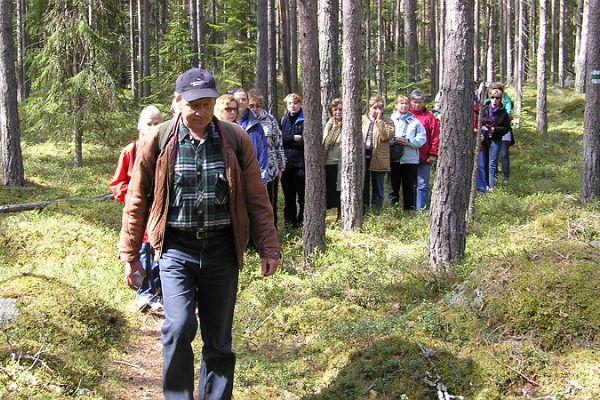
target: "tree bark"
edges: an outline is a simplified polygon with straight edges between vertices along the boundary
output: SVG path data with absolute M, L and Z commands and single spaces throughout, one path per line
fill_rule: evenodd
M 557 0 L 550 0 L 551 10 L 551 33 L 550 38 L 551 46 L 550 69 L 550 78 L 552 83 L 557 82 L 558 58 L 558 4 Z
M 130 44 L 130 81 L 132 97 L 133 99 L 137 99 L 139 94 L 138 89 L 137 70 L 136 65 L 137 55 L 135 41 L 136 37 L 135 32 L 136 21 L 135 20 L 135 13 L 134 9 L 135 5 L 134 0 L 129 0 L 129 34 Z
M 205 48 L 206 40 L 204 27 L 205 23 L 204 0 L 196 0 L 197 18 L 197 34 L 198 48 L 199 56 L 198 54 L 199 62 L 199 67 L 205 68 L 204 64 L 205 56 Z
M 516 72 L 515 76 L 516 80 L 515 91 L 515 101 L 514 114 L 518 116 L 521 112 L 522 104 L 522 91 L 525 75 L 525 53 L 527 37 L 526 22 L 526 0 L 519 0 L 519 40 L 517 50 L 517 54 Z
M 17 81 L 15 67 L 15 57 L 13 37 L 12 12 L 12 0 L 1 0 L 0 5 L 0 138 L 2 170 L 2 184 L 8 186 L 24 186 L 24 170 L 20 139 L 20 133 L 17 96 Z
M 142 56 L 143 60 L 143 77 L 146 78 L 150 77 L 150 0 L 143 0 L 144 9 L 143 14 L 143 32 L 141 32 L 143 39 L 143 52 Z M 151 93 L 150 87 L 150 83 L 146 82 L 143 86 L 143 97 L 149 97 Z
M 588 47 L 587 46 L 588 42 L 587 38 L 590 27 L 589 24 L 589 0 L 585 0 L 583 7 L 583 14 L 579 52 L 577 56 L 575 87 L 576 93 L 585 93 L 586 85 L 586 72 Z
M 278 89 L 277 82 L 277 42 L 278 44 L 276 25 L 276 11 L 275 0 L 268 0 L 268 79 L 268 86 L 265 99 L 270 114 L 276 116 L 278 115 L 277 93 Z
M 585 111 L 582 174 L 580 197 L 583 202 L 588 202 L 600 198 L 600 172 L 599 168 L 600 152 L 600 145 L 599 141 L 600 129 L 600 114 L 598 111 L 600 108 L 600 0 L 589 0 L 589 29 L 587 37 L 588 41 L 587 73 L 590 78 L 587 82 L 586 95 L 586 107 Z
M 473 47 L 474 53 L 474 81 L 478 83 L 481 79 L 481 72 L 482 66 L 480 61 L 481 37 L 480 26 L 481 28 L 480 15 L 480 0 L 474 0 L 474 43 Z
M 290 48 L 291 65 L 292 67 L 290 71 L 291 75 L 291 90 L 294 92 L 299 93 L 300 89 L 298 83 L 298 64 L 299 66 L 298 57 L 298 23 L 297 0 L 289 0 L 289 8 L 290 12 L 289 17 L 290 38 L 291 50 Z
M 488 19 L 487 52 L 487 67 L 486 82 L 494 82 L 495 80 L 494 66 L 495 60 L 494 46 L 495 40 L 494 34 L 497 28 L 496 23 L 494 9 L 494 0 L 488 0 L 487 9 Z
M 439 271 L 448 270 L 451 265 L 461 259 L 464 254 L 466 239 L 466 218 L 473 161 L 473 111 L 471 106 L 456 107 L 456 104 L 471 105 L 473 100 L 472 78 L 473 74 L 473 0 L 446 0 L 446 42 L 444 56 L 445 73 L 442 85 L 444 92 L 442 99 L 442 117 L 438 166 L 431 206 L 429 245 L 429 259 L 432 267 Z
M 283 88 L 284 96 L 292 92 L 293 91 L 292 86 L 291 70 L 292 66 L 291 63 L 291 47 L 290 32 L 289 9 L 288 0 L 279 0 L 279 7 L 281 22 L 281 47 L 282 57 L 281 64 L 282 62 Z
M 558 60 L 558 83 L 560 87 L 565 87 L 565 69 L 566 71 L 565 55 L 565 0 L 560 0 L 559 23 L 559 29 Z
M 436 55 L 437 43 L 437 35 L 436 0 L 429 0 L 430 18 L 429 17 L 430 34 L 429 41 L 430 61 L 431 83 L 431 91 L 432 99 L 436 95 L 439 89 L 438 70 L 438 59 Z
M 416 0 L 404 0 L 404 20 L 405 42 L 405 57 L 407 69 L 407 83 L 410 84 L 418 81 L 418 48 L 416 24 Z
M 382 0 L 377 0 L 377 23 L 378 27 L 377 34 L 377 62 L 376 66 L 377 88 L 377 94 L 384 98 L 384 84 L 385 86 L 384 77 L 383 65 L 384 61 L 384 51 L 383 47 L 384 37 L 384 27 L 382 13 L 383 6 L 382 4 Z
M 304 120 L 305 176 L 305 197 L 311 200 L 305 203 L 304 216 L 303 239 L 304 263 L 309 265 L 315 252 L 325 252 L 325 172 L 322 139 L 320 82 L 317 14 L 317 0 L 300 0 L 299 5 L 300 39 L 301 55 L 303 60 L 311 60 L 315 62 L 302 62 L 302 80 L 304 99 L 303 106 Z
M 16 30 L 17 36 L 16 40 L 17 48 L 17 79 L 18 91 L 17 95 L 18 101 L 24 103 L 29 96 L 31 83 L 28 77 L 29 63 L 26 59 L 25 54 L 26 50 L 29 46 L 29 34 L 27 28 L 27 24 L 25 20 L 25 16 L 27 12 L 27 0 L 16 0 Z
M 365 30 L 366 34 L 365 45 L 365 58 L 363 75 L 365 76 L 366 94 L 367 99 L 371 97 L 371 46 L 371 34 L 370 25 L 371 21 L 370 8 L 370 0 L 365 0 L 366 6 Z
M 539 0 L 539 32 L 537 58 L 537 114 L 536 119 L 538 131 L 543 134 L 547 134 L 547 109 L 546 86 L 546 52 L 547 30 L 547 0 Z
M 513 35 L 514 31 L 512 22 L 514 13 L 513 0 L 506 0 L 506 66 L 507 64 L 506 73 L 506 82 L 507 86 L 514 86 L 514 50 Z
M 255 87 L 262 95 L 266 95 L 268 97 L 268 53 L 268 0 L 257 0 L 257 11 L 256 26 L 257 30 L 256 43 L 256 64 Z
M 190 63 L 192 67 L 198 68 L 199 64 L 199 59 L 198 55 L 199 51 L 198 40 L 198 32 L 197 28 L 198 22 L 198 11 L 196 3 L 196 0 L 188 0 L 188 19 L 189 23 L 188 28 L 190 39 L 190 46 L 191 56 Z
M 321 84 L 322 126 L 324 126 L 330 117 L 328 107 L 331 101 L 340 96 L 339 89 L 339 58 L 338 54 L 339 46 L 339 0 L 322 0 L 319 16 L 319 24 L 320 30 L 319 34 L 320 58 L 320 80 Z
M 360 52 L 361 54 L 360 35 L 361 7 L 361 0 L 342 0 L 343 27 L 342 70 L 343 102 L 342 133 L 342 153 L 341 176 L 342 182 L 341 205 L 342 230 L 349 231 L 360 229 L 363 220 L 362 211 L 363 163 L 361 121 L 361 81 Z

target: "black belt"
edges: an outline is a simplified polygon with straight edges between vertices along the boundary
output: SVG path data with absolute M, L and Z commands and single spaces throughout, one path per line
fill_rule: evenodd
M 190 231 L 184 231 L 171 228 L 167 228 L 167 232 L 172 235 L 180 237 L 185 237 L 191 239 L 201 240 L 216 237 L 230 231 L 230 227 L 226 227 L 226 228 L 215 231 L 201 231 L 199 230 L 194 232 Z

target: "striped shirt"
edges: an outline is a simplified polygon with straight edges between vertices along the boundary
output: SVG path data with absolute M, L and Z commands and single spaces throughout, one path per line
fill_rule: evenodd
M 201 140 L 194 139 L 184 124 L 180 124 L 178 134 L 177 155 L 174 168 L 174 175 L 167 218 L 167 226 L 174 229 L 191 232 L 212 232 L 225 228 L 231 224 L 228 201 L 229 186 L 226 178 L 225 169 L 221 151 L 221 142 L 213 121 L 207 127 Z

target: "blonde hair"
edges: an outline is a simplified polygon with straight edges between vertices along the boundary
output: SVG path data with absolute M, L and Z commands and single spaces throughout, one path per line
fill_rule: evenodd
M 330 102 L 328 109 L 331 114 L 333 114 L 333 109 L 337 107 L 338 105 L 342 104 L 342 99 L 338 98 L 335 99 Z
M 488 91 L 488 97 L 490 98 L 495 95 L 499 96 L 501 100 L 502 100 L 504 92 L 500 89 L 496 88 L 493 88 Z
M 238 101 L 234 98 L 232 94 L 225 94 L 217 98 L 214 108 L 215 115 L 218 119 L 223 120 L 223 112 L 229 105 L 233 100 L 236 104 L 236 108 L 237 108 L 234 120 L 237 120 L 239 116 L 239 105 Z
M 384 106 L 384 101 L 382 97 L 376 95 L 371 97 L 368 102 L 368 107 L 370 108 L 378 104 L 383 108 Z
M 283 100 L 284 104 L 288 104 L 286 103 L 291 100 L 291 101 L 296 102 L 302 104 L 303 102 L 302 97 L 296 93 L 289 93 Z
M 155 105 L 151 105 L 146 107 L 141 111 L 137 126 L 138 131 L 142 131 L 148 128 L 147 121 L 151 119 L 154 116 L 158 116 L 160 124 L 163 122 L 162 114 Z
M 408 96 L 404 95 L 399 95 L 396 99 L 395 101 L 395 105 L 399 103 L 400 103 L 401 100 L 405 100 L 406 102 L 410 104 L 410 98 Z

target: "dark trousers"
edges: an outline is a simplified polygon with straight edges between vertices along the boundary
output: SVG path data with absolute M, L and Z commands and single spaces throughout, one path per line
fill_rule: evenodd
M 285 171 L 282 174 L 281 184 L 284 196 L 284 213 L 285 223 L 294 227 L 301 226 L 303 222 L 305 187 L 305 181 L 304 168 L 294 167 L 287 167 Z M 296 199 L 298 204 L 299 207 L 296 206 Z
M 198 388 L 198 400 L 231 400 L 235 365 L 235 355 L 231 349 L 232 337 L 231 333 L 238 281 L 238 264 L 231 230 L 227 229 L 224 233 L 218 236 L 200 240 L 179 234 L 165 233 L 164 252 L 160 260 L 160 272 L 163 294 L 165 320 L 161 332 L 163 347 L 163 392 L 166 400 L 193 400 L 194 376 L 194 355 L 192 349 L 192 343 L 197 333 L 198 323 L 196 316 L 197 309 L 203 343 L 202 358 Z
M 279 177 L 277 175 L 274 179 L 266 183 L 266 186 L 269 198 L 270 203 L 273 209 L 274 221 L 275 226 L 277 229 L 277 224 L 278 220 L 277 217 L 278 207 L 278 203 L 277 199 L 278 195 Z
M 365 169 L 363 187 L 363 214 L 367 213 L 367 207 L 371 207 L 376 212 L 381 210 L 383 206 L 384 185 L 386 172 L 376 171 L 370 171 L 371 158 L 365 158 Z
M 501 145 L 500 154 L 501 164 L 501 168 L 503 175 L 505 179 L 509 179 L 510 175 L 510 160 L 509 155 L 510 141 L 504 140 L 502 140 Z
M 417 178 L 418 164 L 401 164 L 397 162 L 393 162 L 388 176 L 388 205 L 393 206 L 399 202 L 399 195 L 400 189 L 402 187 L 403 209 L 408 210 L 415 210 L 415 193 L 414 189 L 416 184 Z

